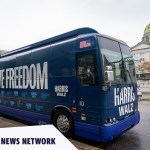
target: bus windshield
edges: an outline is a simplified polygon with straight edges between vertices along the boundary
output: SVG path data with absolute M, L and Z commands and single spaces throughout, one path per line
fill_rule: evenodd
M 130 82 L 135 83 L 136 83 L 136 79 L 135 66 L 132 53 L 131 54 L 131 50 L 128 46 L 121 44 L 120 45 L 122 53 L 123 61 L 126 73 L 126 79 L 128 83 L 132 83 Z
M 115 84 L 124 83 L 122 84 L 130 83 L 134 83 L 136 82 L 136 78 L 135 69 L 134 63 L 130 48 L 127 46 L 123 44 L 119 43 L 116 41 L 102 37 L 99 37 L 99 43 L 103 67 L 104 73 L 105 71 L 106 66 L 112 66 L 114 72 L 114 76 L 115 80 L 114 79 L 114 84 L 117 83 Z

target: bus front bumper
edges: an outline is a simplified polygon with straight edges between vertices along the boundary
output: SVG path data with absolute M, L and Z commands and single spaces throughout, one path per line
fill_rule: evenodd
M 135 114 L 125 119 L 114 124 L 110 124 L 106 126 L 99 126 L 83 123 L 80 122 L 76 122 L 75 127 L 75 134 L 79 136 L 80 136 L 97 141 L 103 142 L 107 142 L 117 137 L 129 129 L 133 127 L 137 124 L 139 123 L 140 119 L 140 114 L 141 113 L 137 112 Z

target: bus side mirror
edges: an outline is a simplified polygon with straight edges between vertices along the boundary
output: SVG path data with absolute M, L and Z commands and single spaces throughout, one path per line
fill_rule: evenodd
M 110 83 L 114 81 L 114 73 L 112 69 L 112 66 L 106 66 L 105 69 L 104 78 L 106 83 Z

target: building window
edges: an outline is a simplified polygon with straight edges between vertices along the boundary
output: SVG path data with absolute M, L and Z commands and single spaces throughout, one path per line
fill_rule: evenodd
M 150 37 L 146 36 L 146 41 L 149 42 L 149 38 Z
M 140 58 L 140 61 L 144 61 L 146 59 L 144 58 Z

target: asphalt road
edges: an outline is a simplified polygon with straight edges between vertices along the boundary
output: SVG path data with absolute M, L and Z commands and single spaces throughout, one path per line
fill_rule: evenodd
M 107 150 L 145 150 L 150 150 L 150 101 L 140 101 L 139 104 L 139 110 L 141 113 L 141 120 L 139 124 L 137 125 L 132 129 L 128 131 L 116 139 L 115 139 L 110 142 L 105 144 L 96 142 L 84 138 L 76 137 L 71 138 L 73 139 L 68 139 L 80 150 L 98 150 L 102 149 Z M 0 128 L 7 127 L 24 126 L 28 124 L 21 123 L 15 120 L 10 119 L 2 117 L 0 117 Z

